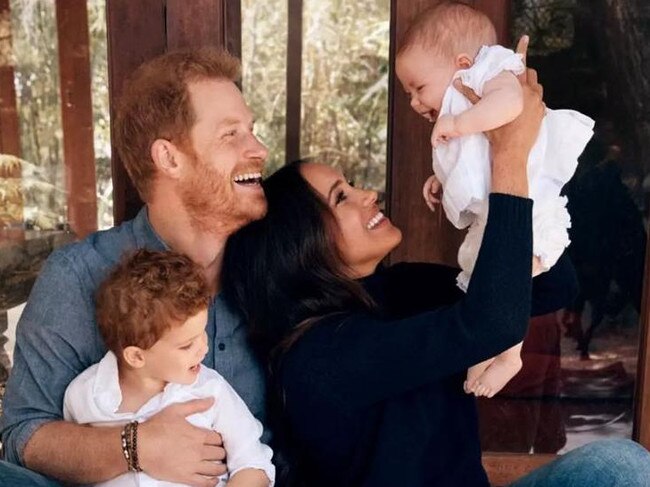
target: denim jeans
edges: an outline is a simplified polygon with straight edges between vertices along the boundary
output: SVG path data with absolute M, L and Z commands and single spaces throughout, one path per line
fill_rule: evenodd
M 0 487 L 62 487 L 62 485 L 46 477 L 27 469 L 15 465 L 5 461 L 0 461 Z
M 514 483 L 509 487 L 650 487 L 650 453 L 640 445 L 630 440 L 622 440 L 618 439 L 597 441 L 576 449 L 560 457 L 556 460 L 532 472 Z
M 605 440 L 592 443 L 572 451 L 545 466 L 538 469 L 514 483 L 509 487 L 650 487 L 650 454 L 641 446 L 629 440 Z M 0 460 L 0 487 L 61 487 L 59 484 L 38 474 Z

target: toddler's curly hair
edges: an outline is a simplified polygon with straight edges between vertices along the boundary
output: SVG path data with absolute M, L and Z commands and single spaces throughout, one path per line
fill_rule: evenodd
M 127 255 L 101 284 L 96 295 L 96 315 L 99 329 L 107 347 L 118 355 L 128 346 L 136 346 L 146 350 L 155 344 L 168 329 L 183 322 L 209 306 L 211 297 L 209 287 L 199 266 L 186 256 L 175 252 L 167 251 L 163 252 L 140 249 L 134 253 Z

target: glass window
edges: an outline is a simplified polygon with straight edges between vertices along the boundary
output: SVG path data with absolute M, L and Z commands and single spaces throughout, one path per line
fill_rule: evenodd
M 353 2 L 305 0 L 303 18 L 302 130 L 301 137 L 301 156 L 314 157 L 321 161 L 338 166 L 359 185 L 375 189 L 383 192 L 385 188 L 387 145 L 388 71 L 390 5 L 387 0 L 368 0 Z
M 356 184 L 384 191 L 386 174 L 387 133 L 389 24 L 390 8 L 388 0 L 365 0 L 354 2 L 304 0 L 303 5 L 303 32 L 301 100 L 301 158 L 311 158 L 340 167 Z M 247 100 L 256 114 L 259 134 L 270 150 L 268 169 L 269 173 L 285 163 L 287 22 L 287 2 L 274 0 L 268 2 L 242 1 L 242 35 L 243 89 Z
M 64 159 L 61 105 L 56 3 L 48 0 L 10 0 L 9 11 L 0 12 L 0 93 L 3 104 L 3 125 L 11 115 L 12 103 L 11 82 L 15 88 L 15 100 L 17 132 L 8 130 L 8 126 L 0 126 L 4 152 L 8 138 L 16 145 L 11 153 L 0 153 L 0 399 L 4 382 L 11 363 L 16 324 L 24 303 L 43 263 L 52 250 L 73 240 L 76 236 L 67 231 L 68 195 L 66 189 L 66 167 Z M 88 0 L 88 19 L 92 100 L 99 228 L 112 227 L 112 187 L 110 171 L 110 148 L 105 0 Z M 96 193 L 93 187 L 89 195 Z
M 546 103 L 551 108 L 575 109 L 596 120 L 595 135 L 581 156 L 575 176 L 564 188 L 572 223 L 569 252 L 577 272 L 581 293 L 570 308 L 554 314 L 533 318 L 523 347 L 523 369 L 499 397 L 479 402 L 483 451 L 538 453 L 562 453 L 597 439 L 615 437 L 630 438 L 632 434 L 634 389 L 637 372 L 641 298 L 643 279 L 650 178 L 643 156 L 649 150 L 647 106 L 650 96 L 629 46 L 648 44 L 650 31 L 640 28 L 650 20 L 648 13 L 634 12 L 633 2 L 617 4 L 625 11 L 613 12 L 607 2 L 532 0 L 514 0 L 513 5 L 513 39 L 525 33 L 532 35 L 528 64 L 538 71 Z
M 63 161 L 61 111 L 58 60 L 58 48 L 54 2 L 14 0 L 11 5 L 15 82 L 20 134 L 22 195 L 23 199 L 23 220 L 27 228 L 50 230 L 63 227 L 66 219 L 65 170 Z
M 266 173 L 270 174 L 285 163 L 286 72 L 287 60 L 287 0 L 270 0 L 263 2 L 252 0 L 242 0 L 241 10 L 242 14 L 242 62 L 243 66 L 242 87 L 246 99 L 254 113 L 256 120 L 256 133 L 269 149 Z
M 88 17 L 90 40 L 91 82 L 93 117 L 94 151 L 95 157 L 98 221 L 98 229 L 105 229 L 113 226 L 113 191 L 111 173 L 111 153 L 108 80 L 107 45 L 106 0 L 88 0 Z

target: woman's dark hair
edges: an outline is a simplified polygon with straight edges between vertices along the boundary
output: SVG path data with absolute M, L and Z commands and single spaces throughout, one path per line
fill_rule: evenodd
M 248 324 L 253 347 L 267 360 L 273 351 L 284 352 L 320 318 L 333 313 L 372 309 L 373 302 L 359 283 L 345 275 L 345 265 L 340 256 L 335 243 L 336 221 L 329 207 L 316 191 L 302 176 L 300 168 L 305 161 L 297 161 L 286 165 L 264 181 L 263 186 L 268 203 L 268 214 L 262 219 L 251 223 L 229 238 L 225 256 L 223 281 L 226 293 L 240 309 Z
M 293 487 L 309 486 L 310 471 L 302 456 L 302 451 L 294 439 L 285 413 L 281 381 L 276 374 L 284 352 L 323 317 L 331 314 L 373 308 L 374 304 L 360 284 L 345 275 L 345 265 L 339 254 L 335 242 L 337 223 L 328 205 L 303 177 L 300 168 L 305 161 L 296 161 L 285 166 L 264 181 L 263 185 L 268 203 L 268 214 L 262 219 L 251 223 L 229 238 L 225 253 L 223 274 L 224 292 L 237 305 L 248 325 L 251 343 L 263 361 L 269 364 L 271 390 L 267 397 L 267 418 L 274 432 L 273 448 L 277 467 L 277 483 Z

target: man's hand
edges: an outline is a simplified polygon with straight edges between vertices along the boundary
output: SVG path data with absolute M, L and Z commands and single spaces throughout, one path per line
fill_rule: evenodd
M 426 203 L 429 208 L 434 213 L 436 209 L 436 205 L 440 203 L 440 194 L 442 187 L 440 182 L 434 174 L 428 178 L 423 187 L 423 196 Z
M 431 137 L 431 145 L 435 148 L 441 143 L 445 143 L 449 141 L 449 139 L 462 135 L 457 127 L 456 116 L 449 114 L 438 116 L 434 126 Z
M 138 430 L 138 452 L 140 465 L 145 472 L 152 477 L 162 480 L 190 485 L 194 487 L 214 487 L 218 482 L 218 477 L 228 471 L 224 462 L 226 454 L 221 436 L 216 432 L 196 427 L 187 422 L 186 417 L 209 409 L 215 403 L 213 398 L 194 400 L 169 406 L 141 424 Z

